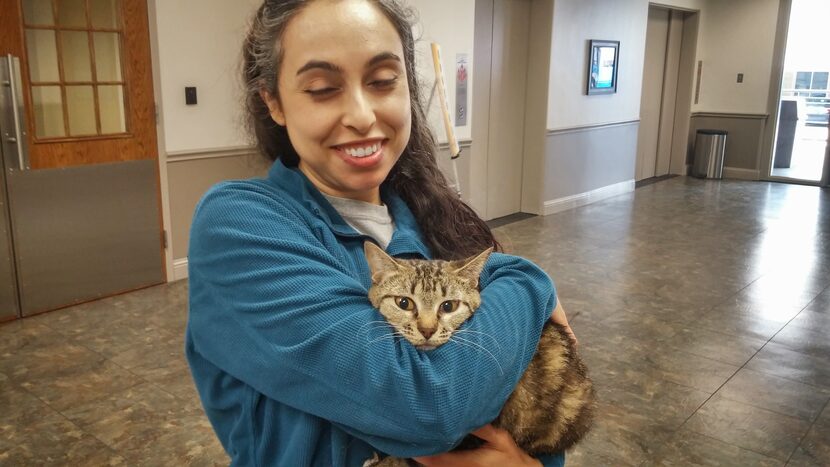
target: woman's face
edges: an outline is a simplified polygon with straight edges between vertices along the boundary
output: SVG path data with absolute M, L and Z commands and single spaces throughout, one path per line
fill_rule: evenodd
M 279 70 L 278 99 L 264 92 L 273 120 L 286 127 L 292 144 L 300 158 L 299 168 L 319 190 L 330 195 L 380 204 L 379 186 L 385 179 L 409 141 L 411 125 L 410 97 L 401 41 L 391 22 L 373 5 L 365 0 L 318 0 L 310 4 L 288 23 L 282 39 L 283 60 Z

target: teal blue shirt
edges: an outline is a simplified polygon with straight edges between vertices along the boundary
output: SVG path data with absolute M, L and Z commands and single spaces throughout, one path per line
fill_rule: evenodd
M 449 344 L 428 352 L 418 351 L 406 341 L 384 339 L 390 328 L 371 324 L 384 320 L 366 298 L 371 279 L 363 251 L 364 237 L 349 226 L 300 171 L 275 162 L 267 178 L 225 182 L 210 189 L 199 203 L 192 223 L 189 262 L 190 307 L 186 338 L 186 354 L 204 409 L 234 466 L 360 466 L 376 453 L 405 457 L 441 453 L 453 448 L 469 432 L 495 419 L 535 352 L 542 327 L 556 304 L 554 288 L 546 273 L 525 259 L 493 253 L 481 277 L 482 305 L 465 326 L 474 331 L 464 337 L 487 349 Z M 425 258 L 431 257 L 412 214 L 400 198 L 384 189 L 383 196 L 397 227 L 386 251 L 395 256 Z M 544 462 L 556 466 L 561 456 Z

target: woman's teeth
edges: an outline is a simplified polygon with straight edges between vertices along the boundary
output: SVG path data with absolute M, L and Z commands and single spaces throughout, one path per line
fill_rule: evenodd
M 347 148 L 343 150 L 347 155 L 360 158 L 368 156 L 373 154 L 377 152 L 380 148 L 380 143 L 376 143 L 376 144 L 369 146 L 358 148 Z

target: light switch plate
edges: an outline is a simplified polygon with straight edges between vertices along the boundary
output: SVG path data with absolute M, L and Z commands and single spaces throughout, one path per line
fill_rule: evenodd
M 197 91 L 196 87 L 185 87 L 185 91 L 186 105 L 197 105 Z

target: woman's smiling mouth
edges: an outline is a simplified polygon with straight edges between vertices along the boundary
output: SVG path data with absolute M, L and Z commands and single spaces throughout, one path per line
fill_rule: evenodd
M 381 161 L 385 140 L 376 140 L 372 141 L 367 141 L 338 145 L 333 147 L 338 154 L 343 160 L 351 165 L 361 168 L 366 168 L 373 167 Z

